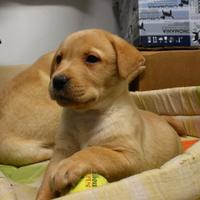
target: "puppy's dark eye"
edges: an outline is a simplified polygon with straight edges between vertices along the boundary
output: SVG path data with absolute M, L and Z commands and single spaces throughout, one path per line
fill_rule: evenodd
M 62 55 L 57 55 L 55 61 L 58 66 L 61 62 L 62 60 Z
M 86 62 L 90 64 L 91 64 L 101 61 L 99 60 L 101 59 L 96 56 L 92 55 L 88 55 L 86 58 Z

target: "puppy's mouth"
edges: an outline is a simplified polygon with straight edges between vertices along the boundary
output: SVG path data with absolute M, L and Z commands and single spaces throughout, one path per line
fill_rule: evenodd
M 93 98 L 88 98 L 90 99 L 78 97 L 73 97 L 61 95 L 55 95 L 51 98 L 54 100 L 61 106 L 66 107 L 81 107 L 91 103 L 95 101 L 97 99 Z
M 96 102 L 98 95 L 92 91 L 88 89 L 86 91 L 83 87 L 79 86 L 75 86 L 71 85 L 72 86 L 65 87 L 61 90 L 55 90 L 57 89 L 53 88 L 52 83 L 50 83 L 49 88 L 49 93 L 51 98 L 57 102 L 60 106 L 65 107 L 80 108 L 84 107 L 83 108 Z
M 66 97 L 62 95 L 55 95 L 53 99 L 57 101 L 58 103 L 67 104 L 75 102 L 74 99 L 70 98 L 71 97 Z

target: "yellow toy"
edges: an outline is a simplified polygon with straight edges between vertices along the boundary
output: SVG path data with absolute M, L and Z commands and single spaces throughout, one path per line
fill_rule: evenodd
M 89 189 L 96 188 L 100 186 L 102 186 L 108 183 L 108 181 L 102 176 L 98 174 L 88 174 L 86 175 L 82 178 L 80 180 L 77 184 L 76 186 L 71 189 L 70 188 L 69 194 L 77 192 L 79 192 Z

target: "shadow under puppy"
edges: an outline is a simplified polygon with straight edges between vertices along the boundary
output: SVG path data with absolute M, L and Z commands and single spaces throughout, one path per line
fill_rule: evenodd
M 114 181 L 140 172 L 146 170 L 159 167 L 168 160 L 181 153 L 182 149 L 179 138 L 176 131 L 172 128 L 166 120 L 150 112 L 139 110 L 134 103 L 128 90 L 128 82 L 144 69 L 143 65 L 145 60 L 139 51 L 122 39 L 117 36 L 105 31 L 96 29 L 89 29 L 72 34 L 62 43 L 57 51 L 52 65 L 49 91 L 51 96 L 57 103 L 63 107 L 62 119 L 60 129 L 56 136 L 54 153 L 47 170 L 42 184 L 37 197 L 38 200 L 47 200 L 60 195 L 64 189 L 65 190 L 76 183 L 82 176 L 88 173 L 94 172 L 102 175 L 110 181 Z

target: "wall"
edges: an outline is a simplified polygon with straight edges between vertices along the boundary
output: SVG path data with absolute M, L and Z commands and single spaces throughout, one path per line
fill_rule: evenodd
M 112 6 L 112 0 L 33 0 L 35 1 L 27 0 L 0 0 L 0 39 L 2 42 L 0 45 L 0 65 L 25 64 L 34 62 L 37 58 L 43 54 L 56 48 L 65 37 L 72 32 L 82 29 L 96 27 L 108 30 L 114 33 L 118 33 L 118 29 L 114 17 Z

